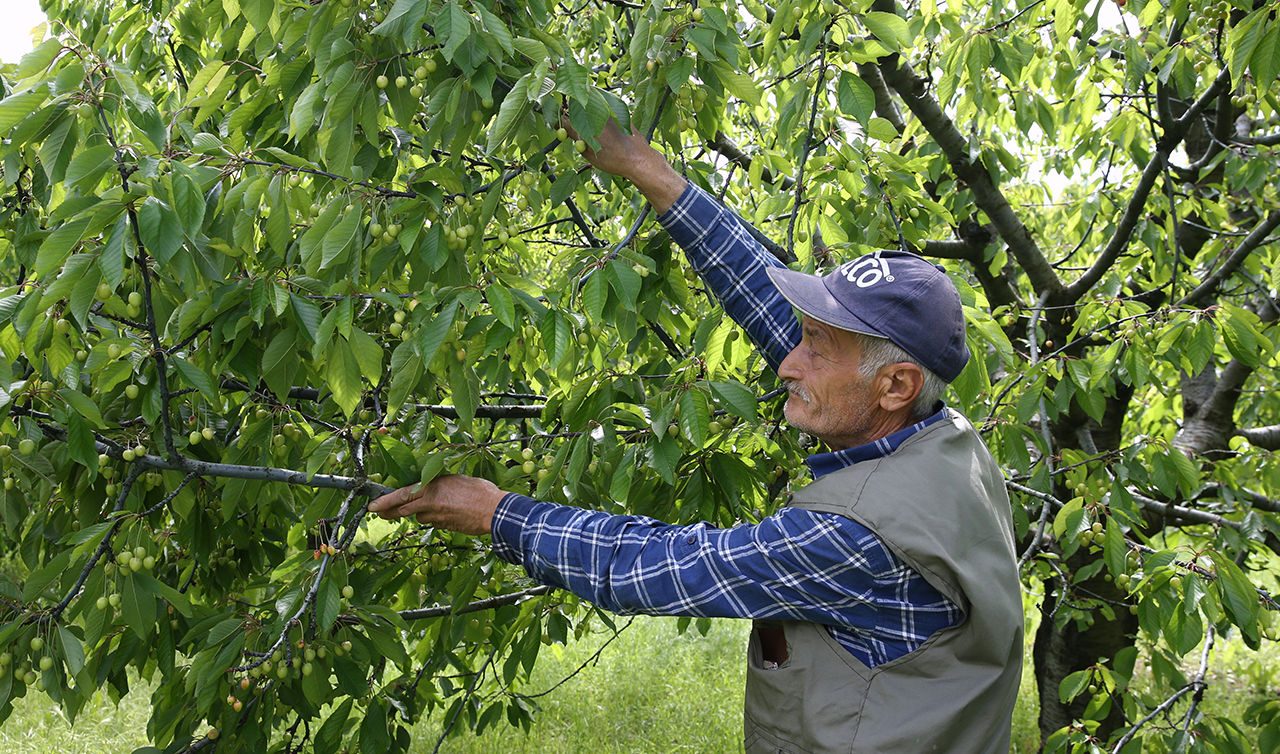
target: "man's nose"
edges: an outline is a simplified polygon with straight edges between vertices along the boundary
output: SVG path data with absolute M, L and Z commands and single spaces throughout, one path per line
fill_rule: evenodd
M 778 375 L 782 380 L 799 380 L 803 375 L 801 368 L 801 358 L 799 355 L 799 345 L 790 351 L 779 366 Z

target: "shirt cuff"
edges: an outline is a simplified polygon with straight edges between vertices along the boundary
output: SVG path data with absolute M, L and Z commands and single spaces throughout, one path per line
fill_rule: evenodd
M 491 537 L 493 552 L 502 560 L 517 565 L 523 565 L 521 546 L 521 537 L 529 517 L 540 501 L 515 493 L 509 493 L 501 501 L 495 511 L 491 524 Z
M 674 204 L 657 217 L 658 221 L 680 247 L 686 249 L 695 248 L 712 229 L 719 220 L 723 209 L 720 204 L 690 181 Z

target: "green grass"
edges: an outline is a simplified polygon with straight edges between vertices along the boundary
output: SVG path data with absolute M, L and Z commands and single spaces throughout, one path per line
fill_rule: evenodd
M 537 700 L 541 709 L 529 734 L 505 724 L 478 738 L 468 733 L 448 739 L 439 750 L 453 754 L 477 754 L 498 751 L 508 754 L 652 754 L 672 752 L 741 752 L 744 651 L 749 624 L 745 621 L 716 621 L 706 638 L 691 627 L 683 636 L 677 632 L 675 619 L 639 617 L 595 662 L 550 694 Z M 586 662 L 611 634 L 597 634 L 539 658 L 529 690 L 534 693 L 549 688 Z M 444 721 L 432 718 L 415 727 L 413 754 L 429 754 L 434 748 Z
M 465 731 L 444 741 L 439 751 L 450 754 L 651 754 L 675 752 L 734 754 L 741 752 L 741 714 L 748 621 L 717 620 L 705 638 L 692 629 L 682 635 L 677 632 L 675 619 L 640 618 L 592 663 L 547 696 L 540 697 L 533 727 L 528 734 L 503 722 L 478 738 Z M 34 692 L 16 702 L 13 716 L 0 727 L 0 752 L 7 754 L 115 754 L 144 746 L 150 689 L 137 683 L 134 694 L 118 707 L 102 695 L 79 716 L 73 729 L 49 698 Z M 1256 654 L 1236 640 L 1218 642 L 1205 708 L 1238 720 L 1249 703 L 1275 691 L 1280 682 L 1280 645 L 1269 642 Z M 542 692 L 564 679 L 589 660 L 611 635 L 599 632 L 567 647 L 544 647 L 526 693 Z M 1028 651 L 1019 702 L 1015 712 L 1012 754 L 1030 754 L 1038 749 L 1037 707 Z M 444 724 L 441 714 L 419 723 L 413 730 L 413 754 L 431 754 Z M 1187 654 L 1186 662 L 1199 665 L 1199 650 Z
M 31 690 L 24 699 L 15 700 L 13 714 L 0 727 L 0 751 L 9 754 L 122 754 L 147 745 L 146 726 L 150 714 L 149 689 L 139 685 L 118 707 L 101 693 L 78 716 L 73 727 L 59 707 L 45 695 Z

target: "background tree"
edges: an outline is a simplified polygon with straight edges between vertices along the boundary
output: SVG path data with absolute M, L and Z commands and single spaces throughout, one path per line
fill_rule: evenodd
M 1259 704 L 1241 721 L 1198 715 L 1212 643 L 1229 632 L 1253 647 L 1274 634 L 1267 559 L 1280 545 L 1276 360 L 1280 27 L 1278 2 L 931 2 L 716 3 L 205 0 L 108 3 L 47 0 L 49 37 L 0 77 L 3 181 L 0 346 L 12 376 L 1 385 L 4 537 L 23 574 L 0 583 L 0 720 L 23 694 L 45 692 L 72 718 L 99 686 L 128 694 L 130 666 L 154 686 L 150 736 L 162 750 L 405 750 L 411 720 L 442 707 L 447 730 L 531 721 L 521 686 L 544 643 L 561 642 L 610 616 L 528 583 L 472 541 L 412 525 L 368 530 L 362 505 L 382 488 L 463 470 L 554 501 L 727 526 L 772 512 L 806 451 L 782 428 L 776 380 L 695 281 L 632 189 L 591 171 L 577 156 L 610 117 L 646 130 L 684 173 L 740 212 L 773 254 L 809 270 L 899 244 L 945 262 L 963 292 L 975 356 L 948 398 L 977 423 L 1008 475 L 1028 591 L 1041 597 L 1034 665 L 1046 748 L 1147 745 L 1233 752 L 1280 738 L 1280 703 Z M 1137 693 L 1128 683 L 1141 662 L 1162 694 Z M 566 142 L 566 119 L 586 142 Z

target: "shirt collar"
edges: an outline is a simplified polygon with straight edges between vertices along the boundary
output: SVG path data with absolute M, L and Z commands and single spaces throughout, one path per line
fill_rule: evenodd
M 814 454 L 805 459 L 805 463 L 809 468 L 814 478 L 818 479 L 825 475 L 864 461 L 886 457 L 895 451 L 904 441 L 924 428 L 946 417 L 946 408 L 942 408 L 926 419 L 872 442 L 851 448 L 830 452 Z

